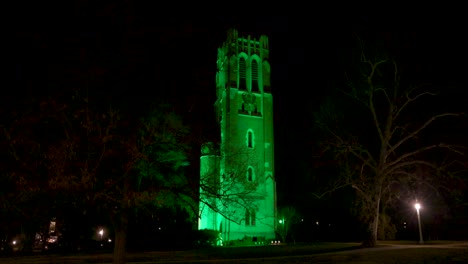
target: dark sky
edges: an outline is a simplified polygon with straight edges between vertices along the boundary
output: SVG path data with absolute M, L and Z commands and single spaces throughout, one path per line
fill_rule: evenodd
M 370 39 L 381 38 L 386 40 L 390 49 L 425 78 L 438 83 L 453 86 L 466 85 L 468 66 L 466 31 L 460 31 L 456 26 L 440 24 L 436 27 L 424 26 L 424 21 L 409 25 L 399 31 L 381 25 L 373 19 L 332 16 L 324 15 L 298 16 L 294 14 L 246 16 L 221 14 L 168 12 L 160 6 L 121 1 L 106 3 L 98 1 L 78 1 L 74 4 L 48 5 L 42 3 L 18 9 L 15 20 L 14 63 L 14 91 L 10 92 L 14 98 L 21 96 L 41 96 L 55 90 L 85 86 L 98 93 L 111 94 L 120 100 L 128 101 L 129 108 L 137 108 L 148 103 L 156 96 L 168 96 L 181 110 L 197 132 L 206 135 L 206 139 L 218 137 L 213 109 L 215 97 L 215 77 L 217 49 L 225 39 L 227 29 L 235 27 L 244 35 L 250 34 L 257 38 L 262 34 L 269 36 L 272 73 L 272 84 L 275 106 L 277 173 L 280 184 L 287 184 L 282 181 L 295 165 L 290 156 L 300 156 L 308 151 L 304 142 L 314 140 L 309 134 L 310 120 L 305 112 L 306 106 L 315 105 L 334 83 L 338 82 L 343 75 L 343 66 L 350 51 L 355 31 Z

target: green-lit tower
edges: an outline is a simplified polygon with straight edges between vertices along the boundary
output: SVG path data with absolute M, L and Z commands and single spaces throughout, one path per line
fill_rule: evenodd
M 268 37 L 263 35 L 258 39 L 239 36 L 235 29 L 230 29 L 227 35 L 227 39 L 218 50 L 216 82 L 217 99 L 215 103 L 221 134 L 221 144 L 218 148 L 211 144 L 202 145 L 200 194 L 201 196 L 199 229 L 211 229 L 220 231 L 222 242 L 241 240 L 254 243 L 264 243 L 275 238 L 276 192 L 274 168 L 273 101 L 270 84 L 269 44 Z

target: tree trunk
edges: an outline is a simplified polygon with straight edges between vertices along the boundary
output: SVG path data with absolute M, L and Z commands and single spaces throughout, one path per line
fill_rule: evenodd
M 128 216 L 128 211 L 124 208 L 120 213 L 120 215 L 116 215 L 114 220 L 115 232 L 115 240 L 113 256 L 113 264 L 122 264 L 126 263 L 126 246 L 127 238 Z
M 369 223 L 366 232 L 364 240 L 362 244 L 363 247 L 375 247 L 377 244 L 377 239 L 378 231 L 380 204 L 379 200 L 378 200 L 375 205 L 375 211 L 372 215 Z

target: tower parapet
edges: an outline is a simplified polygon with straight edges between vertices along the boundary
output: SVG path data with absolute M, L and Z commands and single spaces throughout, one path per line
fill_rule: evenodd
M 271 93 L 270 82 L 269 49 L 269 43 L 267 35 L 261 35 L 259 39 L 253 38 L 249 35 L 246 37 L 239 36 L 237 29 L 229 29 L 227 35 L 227 39 L 218 50 L 217 66 L 219 75 L 216 79 L 218 89 L 232 88 L 269 93 Z M 244 57 L 245 63 L 238 59 Z M 257 64 L 252 65 L 252 58 Z

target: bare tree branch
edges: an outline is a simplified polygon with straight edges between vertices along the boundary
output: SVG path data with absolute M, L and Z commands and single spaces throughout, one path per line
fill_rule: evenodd
M 395 119 L 398 118 L 401 113 L 408 105 L 414 101 L 415 101 L 419 98 L 425 95 L 436 95 L 436 94 L 428 92 L 423 92 L 411 98 L 408 93 L 407 95 L 406 93 L 406 100 L 401 107 L 400 106 L 394 116 Z
M 433 163 L 422 160 L 414 160 L 410 161 L 402 162 L 398 163 L 386 171 L 385 170 L 385 175 L 390 175 L 394 174 L 395 171 L 403 168 L 415 165 L 425 165 L 429 167 L 435 168 L 435 166 Z
M 421 126 L 405 137 L 393 145 L 394 146 L 389 149 L 389 152 L 393 152 L 401 145 L 410 139 L 414 138 L 414 137 L 429 125 L 434 121 L 437 119 L 448 116 L 460 116 L 460 114 L 452 113 L 445 113 L 443 114 L 435 115 L 428 120 Z

